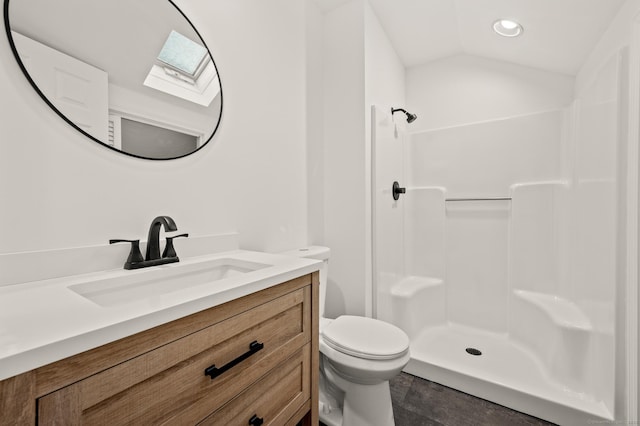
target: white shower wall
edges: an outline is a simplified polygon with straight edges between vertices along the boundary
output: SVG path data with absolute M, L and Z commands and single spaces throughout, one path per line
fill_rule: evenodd
M 561 174 L 563 111 L 553 111 L 413 134 L 407 150 L 408 182 L 411 201 L 424 206 L 406 206 L 405 218 L 410 247 L 405 244 L 405 254 L 409 274 L 444 279 L 446 286 L 447 320 L 458 324 L 477 327 L 496 332 L 507 332 L 509 233 L 512 201 L 506 200 L 476 201 L 444 201 L 453 198 L 480 198 L 511 197 L 513 185 L 520 183 L 560 180 Z M 545 255 L 545 251 L 533 250 L 534 256 Z M 435 188 L 439 188 L 443 195 L 437 198 Z M 425 215 L 434 216 L 430 221 Z
M 589 344 L 591 366 L 600 366 L 586 370 L 587 389 L 604 402 L 613 411 L 614 397 L 615 359 L 616 339 L 624 337 L 616 335 L 616 310 L 624 308 L 616 306 L 616 295 L 623 288 L 625 264 L 618 263 L 625 257 L 621 249 L 625 245 L 619 240 L 626 237 L 621 211 L 624 205 L 626 162 L 624 118 L 627 114 L 626 96 L 621 95 L 629 91 L 627 78 L 628 56 L 626 49 L 615 54 L 603 65 L 590 85 L 585 86 L 572 107 L 573 115 L 573 135 L 570 139 L 570 165 L 568 172 L 571 187 L 568 198 L 566 256 L 567 270 L 565 279 L 560 282 L 560 294 L 574 302 L 587 317 L 592 327 L 591 340 Z

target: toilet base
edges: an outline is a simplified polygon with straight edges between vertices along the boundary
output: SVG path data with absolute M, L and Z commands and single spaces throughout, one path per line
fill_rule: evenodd
M 319 387 L 319 417 L 321 422 L 327 426 L 342 426 L 343 415 L 342 410 L 342 405 L 344 397 L 344 393 L 338 389 L 327 380 L 325 365 L 326 359 L 321 353 L 319 362 L 320 364 Z
M 324 370 L 328 380 L 336 385 L 344 394 L 340 409 L 333 408 L 330 412 L 322 413 L 324 407 L 320 406 L 320 420 L 329 426 L 395 426 L 389 384 L 388 380 L 373 384 L 362 384 L 354 383 L 343 378 L 334 370 L 330 367 Z M 343 418 L 339 421 L 340 413 Z
M 343 414 L 341 408 L 328 408 L 324 403 L 320 401 L 319 404 L 319 418 L 322 423 L 327 426 L 342 426 L 343 418 Z
M 384 382 L 374 385 L 355 385 L 358 389 L 346 392 L 343 409 L 343 426 L 395 426 L 392 407 L 390 396 L 389 382 Z

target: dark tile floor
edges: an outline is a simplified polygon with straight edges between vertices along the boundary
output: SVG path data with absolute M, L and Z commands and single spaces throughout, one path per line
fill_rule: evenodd
M 390 382 L 391 393 L 396 426 L 517 426 L 521 425 L 536 426 L 553 426 L 553 424 L 545 421 L 444 386 L 406 373 L 402 373 Z
M 396 426 L 508 426 L 524 425 L 547 426 L 554 424 L 545 421 L 444 386 L 406 373 L 402 373 L 391 381 L 390 385 Z

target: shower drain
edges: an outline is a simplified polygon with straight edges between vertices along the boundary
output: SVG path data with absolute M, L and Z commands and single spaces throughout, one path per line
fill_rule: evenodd
M 466 348 L 466 352 L 470 354 L 475 356 L 479 356 L 482 355 L 482 352 L 479 350 L 475 348 Z

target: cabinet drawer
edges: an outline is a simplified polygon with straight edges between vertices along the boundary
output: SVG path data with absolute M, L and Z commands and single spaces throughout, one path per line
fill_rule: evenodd
M 218 426 L 249 425 L 253 415 L 264 421 L 263 425 L 284 425 L 310 397 L 310 370 L 309 366 L 310 354 L 310 344 L 307 345 L 266 375 L 237 397 L 202 422 L 201 426 Z
M 310 341 L 310 287 L 305 287 L 215 324 L 43 397 L 38 400 L 38 412 L 39 424 L 195 424 L 223 405 Z M 219 368 L 246 354 L 253 340 L 265 345 L 262 349 L 250 355 L 213 379 L 205 375 L 205 369 L 214 365 Z

